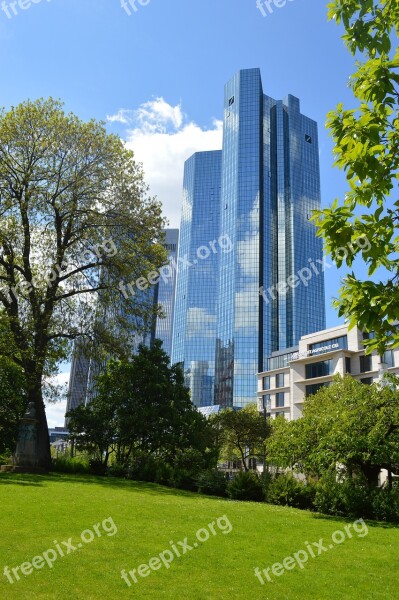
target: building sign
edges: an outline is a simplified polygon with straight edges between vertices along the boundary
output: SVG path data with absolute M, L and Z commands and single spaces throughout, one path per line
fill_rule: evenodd
M 299 359 L 322 354 L 333 351 L 341 349 L 347 349 L 347 336 L 341 336 L 341 337 L 328 340 L 309 345 L 308 350 L 304 352 L 297 352 L 292 354 L 290 359 L 286 361 L 288 362 Z

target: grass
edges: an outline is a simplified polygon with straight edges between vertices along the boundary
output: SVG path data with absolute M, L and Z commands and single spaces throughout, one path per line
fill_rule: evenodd
M 58 475 L 41 476 L 1 474 L 0 481 L 0 599 L 111 600 L 124 598 L 189 600 L 327 600 L 331 599 L 388 600 L 398 597 L 396 576 L 399 547 L 398 527 L 368 522 L 368 534 L 361 538 L 355 535 L 307 562 L 302 570 L 297 566 L 279 576 L 270 575 L 272 581 L 262 585 L 254 574 L 254 567 L 267 568 L 322 538 L 327 548 L 335 531 L 344 531 L 350 520 L 331 518 L 293 509 L 253 503 L 242 503 L 196 495 L 155 485 L 80 475 Z M 197 531 L 225 514 L 233 529 L 227 535 L 227 520 L 214 525 L 215 534 L 197 548 L 174 560 L 168 570 L 163 566 L 129 587 L 121 578 L 121 569 L 132 570 L 171 547 L 169 541 L 183 541 L 187 536 L 189 545 L 195 540 Z M 47 564 L 11 584 L 3 574 L 4 566 L 15 567 L 72 538 L 72 544 L 77 545 L 84 530 L 91 529 L 99 522 L 101 536 L 56 561 L 50 570 Z M 112 533 L 112 522 L 101 523 L 109 516 L 117 528 L 115 535 L 107 535 L 103 528 Z

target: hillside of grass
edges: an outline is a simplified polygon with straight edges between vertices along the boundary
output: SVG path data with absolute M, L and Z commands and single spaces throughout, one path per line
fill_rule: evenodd
M 16 475 L 0 474 L 0 599 L 111 600 L 124 598 L 189 600 L 334 600 L 338 599 L 389 600 L 398 598 L 397 569 L 399 550 L 399 528 L 383 524 L 372 523 L 352 525 L 352 520 L 325 517 L 308 512 L 270 505 L 222 500 L 149 484 L 106 478 L 52 474 L 48 476 Z M 299 566 L 305 556 L 298 551 L 307 552 L 308 560 Z M 265 584 L 254 573 L 257 566 Z M 129 583 L 120 576 L 124 569 Z M 128 574 L 132 570 L 136 583 Z M 5 566 L 10 574 L 4 575 Z

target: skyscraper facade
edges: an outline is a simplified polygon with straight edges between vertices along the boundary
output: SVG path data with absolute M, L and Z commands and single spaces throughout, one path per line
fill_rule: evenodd
M 172 349 L 172 336 L 174 312 L 177 268 L 177 262 L 179 238 L 179 229 L 165 229 L 165 235 L 164 246 L 168 253 L 168 257 L 170 269 L 162 271 L 163 275 L 154 289 L 154 303 L 161 306 L 163 314 L 163 318 L 157 318 L 155 324 L 152 334 L 156 339 L 160 339 L 163 343 L 163 348 L 170 358 Z
M 213 405 L 215 369 L 215 350 L 218 286 L 218 263 L 220 255 L 227 246 L 219 243 L 220 233 L 220 199 L 222 151 L 210 152 L 198 152 L 186 161 L 184 173 L 182 217 L 181 221 L 175 313 L 173 332 L 172 364 L 180 363 L 184 370 L 186 384 L 190 389 L 192 402 L 198 407 Z
M 168 253 L 168 268 L 164 267 L 161 271 L 161 275 L 157 284 L 151 287 L 146 292 L 139 292 L 146 295 L 146 300 L 160 306 L 162 311 L 162 317 L 156 317 L 147 330 L 133 332 L 133 352 L 137 352 L 139 345 L 149 346 L 155 338 L 163 341 L 163 348 L 167 354 L 171 355 L 176 279 L 176 270 L 179 236 L 179 229 L 164 229 L 164 245 Z M 96 393 L 95 385 L 96 377 L 104 370 L 107 361 L 103 359 L 98 361 L 93 352 L 91 358 L 83 340 L 77 339 L 74 344 L 67 398 L 66 413 L 82 404 L 86 404 L 92 400 Z M 112 324 L 118 307 L 113 307 L 104 313 L 101 309 L 101 301 L 99 308 L 102 321 Z M 68 424 L 68 419 L 65 419 L 65 428 Z
M 232 252 L 218 254 L 216 313 L 214 404 L 241 407 L 256 400 L 256 372 L 264 370 L 267 358 L 272 352 L 294 346 L 301 336 L 325 328 L 324 278 L 322 268 L 322 244 L 310 219 L 312 211 L 320 207 L 320 189 L 317 124 L 300 112 L 299 100 L 290 94 L 285 100 L 275 100 L 264 94 L 259 69 L 240 70 L 225 86 L 223 144 L 221 163 L 220 220 L 215 235 L 226 235 L 232 243 Z M 190 211 L 183 209 L 182 229 L 188 229 L 202 217 L 194 217 L 197 203 L 201 206 L 200 214 L 208 216 L 201 189 L 211 185 L 215 187 L 215 172 L 208 169 L 196 177 L 195 185 L 191 187 Z M 188 340 L 190 330 L 176 329 L 174 340 L 180 349 L 179 356 L 186 370 L 188 364 L 197 360 L 196 352 L 182 350 L 184 342 L 175 338 L 177 334 Z M 186 168 L 184 188 L 186 198 L 190 171 Z M 192 276 L 199 295 L 201 282 Z M 180 278 L 179 274 L 177 288 L 179 294 Z M 178 317 L 184 325 L 184 315 Z

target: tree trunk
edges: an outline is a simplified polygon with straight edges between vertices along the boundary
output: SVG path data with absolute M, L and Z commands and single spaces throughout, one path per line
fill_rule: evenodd
M 371 490 L 377 487 L 378 487 L 378 479 L 381 468 L 380 467 L 364 464 L 361 468 L 361 469 L 367 480 L 369 490 L 370 489 Z

